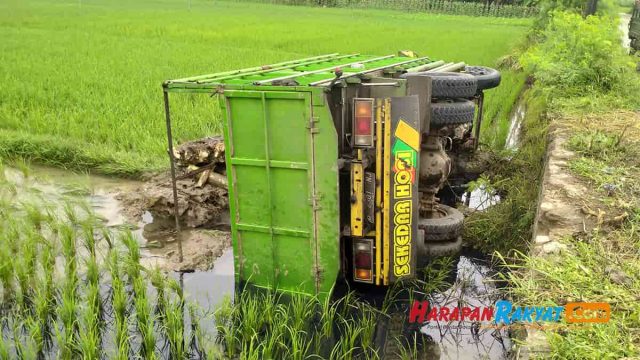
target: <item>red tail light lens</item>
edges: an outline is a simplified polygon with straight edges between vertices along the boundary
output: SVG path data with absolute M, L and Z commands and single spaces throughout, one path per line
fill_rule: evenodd
M 353 123 L 354 145 L 356 147 L 373 147 L 373 137 L 374 139 L 373 124 L 374 119 L 373 112 L 373 99 L 354 99 Z
M 354 240 L 353 247 L 354 280 L 360 282 L 373 283 L 373 244 L 371 239 L 363 239 L 359 240 Z

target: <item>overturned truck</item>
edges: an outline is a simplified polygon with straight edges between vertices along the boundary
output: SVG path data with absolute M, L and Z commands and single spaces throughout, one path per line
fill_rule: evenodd
M 205 93 L 218 95 L 223 112 L 226 172 L 228 179 L 230 218 L 237 280 L 261 286 L 326 296 L 340 274 L 352 282 L 384 286 L 415 275 L 418 267 L 431 257 L 451 254 L 460 250 L 463 216 L 460 211 L 439 201 L 439 192 L 447 182 L 461 181 L 454 161 L 464 153 L 473 153 L 477 146 L 482 115 L 483 90 L 500 84 L 499 72 L 489 68 L 465 66 L 416 56 L 411 52 L 402 52 L 397 55 L 377 56 L 354 54 L 332 54 L 258 67 L 167 81 L 163 84 L 168 129 L 170 134 L 169 93 Z

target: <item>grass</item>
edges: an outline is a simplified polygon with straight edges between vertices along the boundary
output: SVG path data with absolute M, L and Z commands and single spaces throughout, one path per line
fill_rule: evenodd
M 564 329 L 546 332 L 553 352 L 558 358 L 573 359 L 614 359 L 626 357 L 636 357 L 640 355 L 640 319 L 637 315 L 640 311 L 637 300 L 640 296 L 640 204 L 639 200 L 640 190 L 640 131 L 637 126 L 638 115 L 630 112 L 619 112 L 605 116 L 601 114 L 566 117 L 562 120 L 571 135 L 567 146 L 578 155 L 569 164 L 572 173 L 579 178 L 588 189 L 588 196 L 580 200 L 585 206 L 599 210 L 596 225 L 585 233 L 560 239 L 567 247 L 566 253 L 560 257 L 529 257 L 521 254 L 509 261 L 513 270 L 509 278 L 513 285 L 513 293 L 523 304 L 541 303 L 562 305 L 569 301 L 606 302 L 612 305 L 612 317 L 609 323 L 575 329 L 566 324 Z M 615 192 L 605 191 L 603 184 L 615 184 Z
M 526 114 L 523 120 L 522 130 L 517 152 L 506 150 L 492 152 L 492 164 L 480 180 L 488 182 L 487 187 L 494 190 L 503 195 L 502 201 L 481 212 L 474 212 L 465 219 L 464 237 L 467 241 L 484 252 L 490 254 L 496 251 L 507 253 L 514 249 L 525 252 L 532 234 L 532 225 L 534 220 L 541 177 L 543 171 L 548 121 L 546 117 L 546 103 L 545 99 L 538 90 L 533 89 L 526 91 L 523 97 L 526 107 Z
M 10 1 L 0 2 L 0 35 L 4 40 L 0 45 L 0 80 L 4 89 L 0 107 L 0 156 L 7 158 L 22 157 L 60 167 L 97 170 L 103 173 L 136 176 L 147 171 L 167 168 L 164 119 L 160 83 L 166 79 L 260 65 L 331 52 L 385 54 L 408 48 L 437 59 L 493 66 L 527 30 L 531 20 L 403 13 L 395 11 L 296 7 L 216 1 L 193 0 L 190 11 L 186 3 L 166 0 L 114 1 L 95 0 L 58 2 L 44 0 Z M 181 141 L 221 132 L 220 116 L 214 102 L 205 96 L 176 96 L 173 103 L 176 140 Z M 524 75 L 507 71 L 503 73 L 504 85 L 487 93 L 486 111 L 502 128 L 524 80 Z M 505 131 L 490 132 L 488 143 L 494 142 Z

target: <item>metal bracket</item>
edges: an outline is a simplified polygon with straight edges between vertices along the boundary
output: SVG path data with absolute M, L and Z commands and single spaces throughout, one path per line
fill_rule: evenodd
M 308 123 L 307 127 L 309 130 L 311 134 L 318 134 L 320 129 L 316 127 L 316 123 L 319 122 L 319 118 L 317 117 L 311 117 Z

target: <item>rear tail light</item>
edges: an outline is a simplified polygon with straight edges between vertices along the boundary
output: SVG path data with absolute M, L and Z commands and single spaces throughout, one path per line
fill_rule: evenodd
M 353 245 L 353 254 L 354 276 L 354 280 L 360 282 L 373 283 L 373 243 L 372 239 L 363 239 L 359 240 L 354 240 Z
M 353 123 L 354 147 L 373 147 L 374 143 L 374 125 L 374 104 L 373 99 L 354 99 Z

